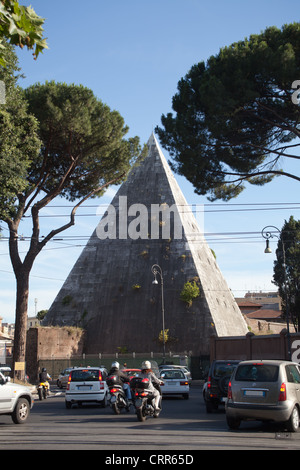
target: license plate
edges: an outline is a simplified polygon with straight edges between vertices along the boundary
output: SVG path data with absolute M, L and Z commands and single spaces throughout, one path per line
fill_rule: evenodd
M 179 382 L 170 381 L 166 381 L 166 384 L 172 386 L 178 386 L 179 384 Z
M 91 390 L 92 388 L 92 386 L 90 385 L 80 385 L 82 386 L 77 386 L 78 390 L 83 390 L 81 389 L 86 390 Z
M 116 401 L 116 396 L 112 396 L 110 401 L 112 402 L 110 403 L 115 403 Z
M 142 406 L 143 402 L 144 401 L 140 398 L 137 398 L 135 401 L 135 405 L 138 409 L 139 408 Z
M 244 396 L 259 397 L 263 397 L 265 396 L 265 392 L 262 390 L 245 390 L 244 392 Z

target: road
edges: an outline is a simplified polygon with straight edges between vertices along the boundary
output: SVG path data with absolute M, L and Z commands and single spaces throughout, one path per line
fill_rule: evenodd
M 163 398 L 163 411 L 158 419 L 150 418 L 143 423 L 138 422 L 133 411 L 116 416 L 109 407 L 104 409 L 92 406 L 74 407 L 70 410 L 65 409 L 64 393 L 53 387 L 51 396 L 45 402 L 36 400 L 28 421 L 23 425 L 15 425 L 9 416 L 0 416 L 0 450 L 102 450 L 101 456 L 116 455 L 135 455 L 137 451 L 150 451 L 151 455 L 174 453 L 193 456 L 194 464 L 200 450 L 281 450 L 300 449 L 300 433 L 288 434 L 281 431 L 279 427 L 254 422 L 243 423 L 238 431 L 229 431 L 226 424 L 225 414 L 223 410 L 207 415 L 199 386 L 192 385 L 189 400 L 178 398 Z

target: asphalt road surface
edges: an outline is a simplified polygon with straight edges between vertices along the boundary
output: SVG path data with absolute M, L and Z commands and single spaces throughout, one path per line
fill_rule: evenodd
M 52 386 L 51 396 L 45 401 L 36 400 L 27 423 L 23 425 L 15 425 L 9 416 L 0 416 L 0 450 L 101 450 L 98 463 L 113 464 L 128 464 L 134 468 L 143 468 L 134 461 L 117 461 L 118 458 L 132 458 L 142 451 L 149 451 L 143 462 L 149 464 L 148 458 L 152 457 L 151 464 L 183 464 L 193 466 L 199 458 L 199 450 L 300 450 L 300 433 L 290 434 L 278 426 L 256 422 L 242 423 L 239 431 L 229 431 L 226 424 L 225 414 L 223 410 L 207 415 L 199 386 L 192 385 L 189 400 L 178 398 L 163 398 L 163 411 L 158 419 L 148 418 L 144 423 L 138 422 L 133 409 L 128 413 L 124 411 L 120 416 L 114 415 L 110 407 L 104 409 L 94 406 L 73 407 L 69 410 L 65 409 L 64 392 Z M 158 456 L 174 454 L 173 460 L 157 462 Z M 104 459 L 116 459 L 111 461 Z

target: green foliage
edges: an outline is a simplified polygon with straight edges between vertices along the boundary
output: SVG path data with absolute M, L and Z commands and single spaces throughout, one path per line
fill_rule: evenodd
M 66 295 L 62 300 L 62 304 L 63 306 L 67 306 L 71 303 L 72 299 L 72 296 L 70 295 Z
M 132 289 L 137 291 L 141 289 L 141 285 L 137 284 L 133 284 L 135 285 L 132 285 Z
M 285 222 L 284 226 L 282 228 L 276 252 L 277 259 L 274 263 L 274 271 L 273 282 L 279 289 L 279 294 L 282 299 L 284 312 L 286 313 L 287 308 L 286 303 L 286 298 L 288 299 L 289 307 L 290 319 L 299 330 L 300 320 L 300 220 L 295 220 L 292 215 L 289 220 Z M 283 251 L 282 243 L 284 243 L 286 262 L 286 267 L 284 266 Z M 285 282 L 285 273 L 286 275 L 286 285 Z
M 4 56 L 6 60 L 6 68 L 0 66 L 0 80 L 4 82 L 6 90 L 5 98 L 5 104 L 0 105 L 0 220 L 7 220 L 15 216 L 18 210 L 19 196 L 21 193 L 26 192 L 28 185 L 27 176 L 27 172 L 31 162 L 38 157 L 40 149 L 41 143 L 37 133 L 38 128 L 38 124 L 34 116 L 28 112 L 28 106 L 22 89 L 16 85 L 19 70 L 16 57 L 11 46 L 6 45 Z
M 300 158 L 294 154 L 299 146 L 299 142 L 290 143 L 300 136 L 299 126 L 300 108 L 292 102 L 292 83 L 300 77 L 300 23 L 294 23 L 279 29 L 272 26 L 259 34 L 221 49 L 217 55 L 209 58 L 207 63 L 201 62 L 193 66 L 184 78 L 179 81 L 178 90 L 173 98 L 172 105 L 175 115 L 169 113 L 161 117 L 163 128 L 157 127 L 156 131 L 162 144 L 170 153 L 173 158 L 173 169 L 187 178 L 194 186 L 197 194 L 208 194 L 211 200 L 219 198 L 227 200 L 238 195 L 245 188 L 245 182 L 255 185 L 262 185 L 270 181 L 275 175 L 283 175 L 300 180 L 298 176 L 283 172 L 279 166 L 281 158 Z
M 43 320 L 46 315 L 48 311 L 49 310 L 40 310 L 37 314 L 37 318 L 41 321 Z
M 169 329 L 164 329 L 166 330 L 161 330 L 159 334 L 159 338 L 158 339 L 160 343 L 164 343 L 163 342 L 167 343 L 169 339 Z
M 39 188 L 49 194 L 57 194 L 58 190 L 60 195 L 72 201 L 78 198 L 84 197 L 93 191 L 92 196 L 101 195 L 101 190 L 96 190 L 113 179 L 117 179 L 119 183 L 125 179 L 132 164 L 139 158 L 141 150 L 137 136 L 127 140 L 123 139 L 128 131 L 121 116 L 117 111 L 111 111 L 109 107 L 96 98 L 91 90 L 80 85 L 70 85 L 63 83 L 56 83 L 52 81 L 44 84 L 36 84 L 27 89 L 25 94 L 29 104 L 29 109 L 36 117 L 39 123 L 39 129 L 40 137 L 43 143 L 40 158 L 34 161 L 30 169 L 28 177 L 31 184 L 35 186 L 39 184 Z
M 191 282 L 189 281 L 185 283 L 180 295 L 180 299 L 185 302 L 186 302 L 189 307 L 192 305 L 192 301 L 200 295 L 200 290 L 196 282 L 195 281 Z
M 0 3 L 0 65 L 4 66 L 7 62 L 3 53 L 5 49 L 4 39 L 8 39 L 12 45 L 18 46 L 22 49 L 25 45 L 30 50 L 35 49 L 33 54 L 35 59 L 45 48 L 48 48 L 46 41 L 43 37 L 43 29 L 44 19 L 37 15 L 31 6 L 27 7 L 20 5 L 18 0 L 2 0 Z

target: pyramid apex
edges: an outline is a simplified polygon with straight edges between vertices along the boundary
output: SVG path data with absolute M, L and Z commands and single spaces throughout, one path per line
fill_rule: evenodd
M 151 145 L 155 145 L 158 146 L 158 143 L 153 132 L 152 132 L 149 138 L 147 144 L 149 148 Z

